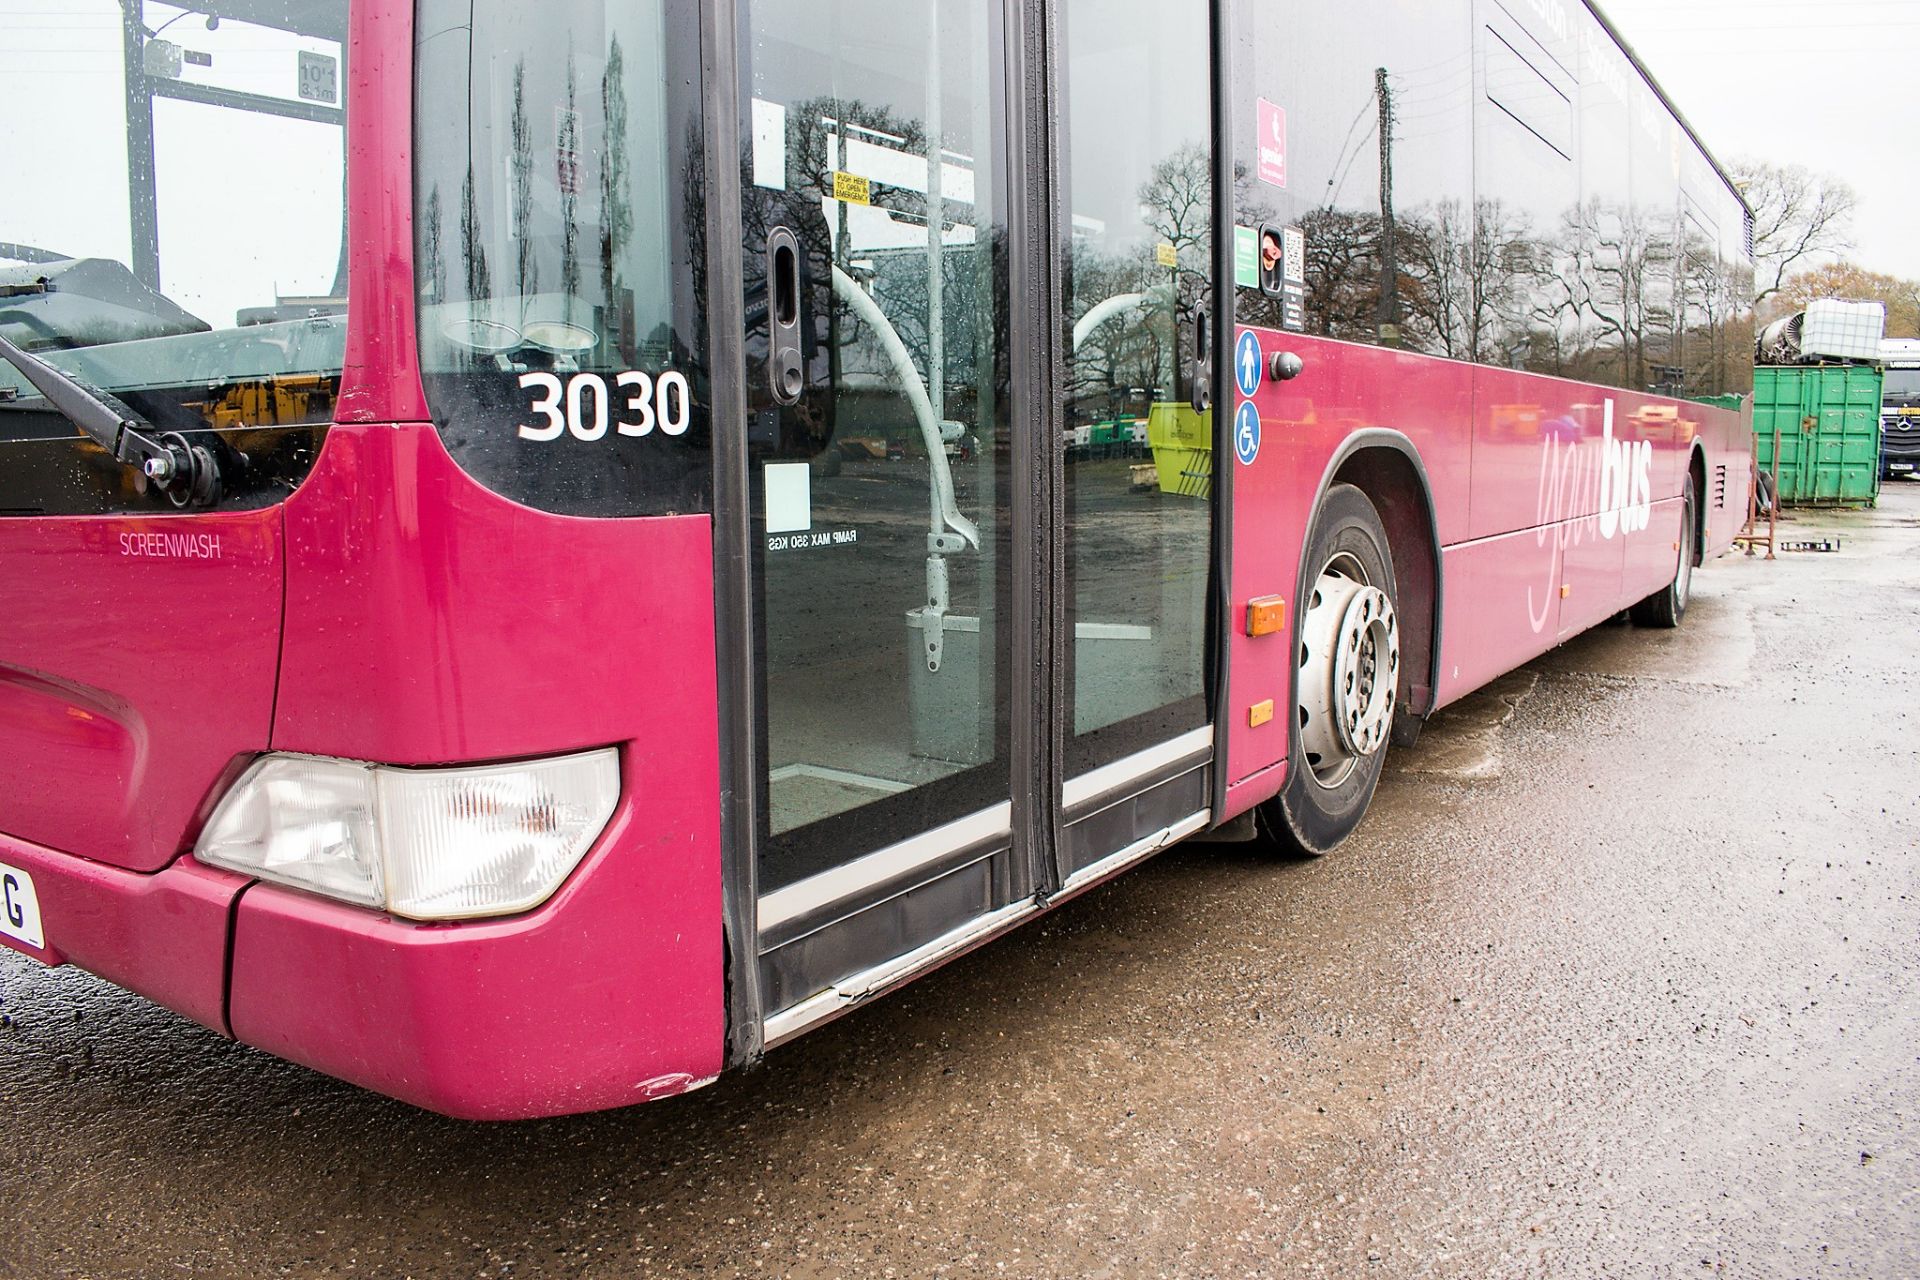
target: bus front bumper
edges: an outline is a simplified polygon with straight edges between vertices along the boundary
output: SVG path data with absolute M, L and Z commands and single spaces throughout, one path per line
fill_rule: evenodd
M 256 881 L 182 857 L 156 874 L 130 872 L 0 836 L 0 867 L 12 868 L 19 902 L 32 892 L 42 946 L 0 933 L 0 941 L 48 966 L 72 963 L 228 1036 L 330 1075 L 439 1113 L 462 1119 L 521 1119 L 618 1107 L 683 1092 L 717 1077 L 723 1061 L 724 1009 L 717 875 L 709 882 L 695 859 L 674 861 L 660 847 L 611 858 L 605 843 L 553 899 L 532 912 L 506 919 L 455 924 L 418 924 Z
M 229 926 L 233 901 L 249 882 L 245 877 L 183 859 L 156 873 L 142 873 L 94 862 L 0 835 L 0 865 L 10 869 L 7 908 L 12 930 L 0 930 L 0 942 L 51 967 L 71 962 L 218 1032 L 230 1034 L 225 1015 L 225 983 Z M 37 946 L 19 936 L 24 933 L 40 940 Z

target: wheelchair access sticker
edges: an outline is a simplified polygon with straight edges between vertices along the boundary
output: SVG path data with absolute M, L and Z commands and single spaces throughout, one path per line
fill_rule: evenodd
M 1257 459 L 1261 442 L 1261 421 L 1259 413 L 1253 402 L 1249 400 L 1242 403 L 1235 417 L 1234 438 L 1237 457 L 1242 465 L 1251 466 Z

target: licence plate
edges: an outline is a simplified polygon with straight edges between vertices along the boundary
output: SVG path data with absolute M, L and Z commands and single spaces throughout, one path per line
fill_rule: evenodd
M 1889 470 L 1899 472 L 1912 471 L 1914 468 L 1914 464 L 1910 462 L 1894 462 L 1889 464 Z
M 37 896 L 31 877 L 24 871 L 0 862 L 0 935 L 32 948 L 44 951 L 46 946 Z

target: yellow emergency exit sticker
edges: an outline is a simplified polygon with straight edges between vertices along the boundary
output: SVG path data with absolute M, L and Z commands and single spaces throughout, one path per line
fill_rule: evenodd
M 1159 266 L 1170 269 L 1177 267 L 1178 263 L 1178 257 L 1176 248 L 1172 243 L 1163 241 L 1156 246 L 1156 260 Z
M 871 205 L 871 183 L 867 177 L 842 171 L 833 171 L 833 198 L 838 201 L 850 204 Z

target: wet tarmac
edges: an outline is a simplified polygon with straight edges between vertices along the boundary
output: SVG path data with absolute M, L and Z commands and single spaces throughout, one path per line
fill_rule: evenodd
M 1696 577 L 1695 609 L 1679 634 L 1603 627 L 1447 713 L 1414 750 L 1395 753 L 1373 814 L 1355 843 L 1319 863 L 1278 862 L 1244 846 L 1188 845 L 895 996 L 774 1053 L 764 1067 L 683 1099 L 613 1114 L 495 1128 L 432 1118 L 230 1044 L 80 973 L 0 960 L 0 1276 L 743 1276 L 1920 1277 L 1920 532 L 1920 484 L 1905 484 L 1877 512 L 1801 518 L 1788 533 L 1838 534 L 1839 551 L 1720 561 Z

